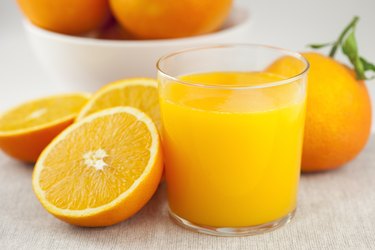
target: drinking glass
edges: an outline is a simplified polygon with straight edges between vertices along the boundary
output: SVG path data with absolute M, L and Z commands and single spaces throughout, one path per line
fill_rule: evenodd
M 165 168 L 170 216 L 180 225 L 199 232 L 221 236 L 251 235 L 271 230 L 289 222 L 295 213 L 296 208 L 305 115 L 306 79 L 309 64 L 300 54 L 286 50 L 269 46 L 249 44 L 237 44 L 202 47 L 176 52 L 162 57 L 157 63 L 162 126 L 161 134 L 165 158 Z

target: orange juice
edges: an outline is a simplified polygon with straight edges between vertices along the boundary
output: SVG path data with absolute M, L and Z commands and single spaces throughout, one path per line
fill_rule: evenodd
M 300 84 L 290 83 L 270 88 L 251 88 L 238 91 L 237 87 L 253 85 L 260 86 L 268 82 L 282 80 L 281 76 L 263 72 L 212 72 L 207 73 L 188 75 L 179 78 L 188 84 L 172 84 L 161 90 L 160 99 L 163 127 L 163 144 L 166 163 L 166 173 L 169 207 L 174 214 L 196 224 L 217 227 L 245 227 L 259 225 L 277 220 L 289 214 L 295 209 L 300 167 L 305 110 L 305 97 Z M 204 87 L 197 86 L 204 82 Z M 210 85 L 216 85 L 213 90 Z

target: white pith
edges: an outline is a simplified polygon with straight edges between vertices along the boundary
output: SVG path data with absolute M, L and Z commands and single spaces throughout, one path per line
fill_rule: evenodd
M 106 151 L 102 149 L 99 149 L 95 151 L 90 151 L 86 152 L 83 156 L 84 162 L 87 167 L 92 167 L 96 169 L 97 170 L 102 170 L 108 165 L 104 160 L 108 155 Z
M 29 120 L 38 118 L 45 114 L 47 112 L 47 108 L 44 108 L 37 110 L 28 115 L 28 116 L 25 118 Z

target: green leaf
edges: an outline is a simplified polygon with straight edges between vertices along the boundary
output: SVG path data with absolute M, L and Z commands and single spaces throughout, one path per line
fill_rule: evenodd
M 330 43 L 316 44 L 308 44 L 307 47 L 309 48 L 316 49 L 320 49 L 326 47 L 332 46 L 333 43 L 331 41 Z
M 331 49 L 329 53 L 330 57 L 334 58 L 339 48 L 341 47 L 343 53 L 348 57 L 350 61 L 353 66 L 356 73 L 356 78 L 360 80 L 371 79 L 375 78 L 375 74 L 370 77 L 366 77 L 366 71 L 370 71 L 375 73 L 375 69 L 375 65 L 369 62 L 365 59 L 359 55 L 357 43 L 355 36 L 355 31 L 358 20 L 359 22 L 359 17 L 355 16 L 351 21 L 344 29 L 340 34 L 336 41 L 330 43 L 316 44 L 312 44 L 307 46 L 314 49 L 318 49 L 331 46 Z
M 356 40 L 355 35 L 355 31 L 353 28 L 342 44 L 342 49 L 343 53 L 347 56 L 354 67 L 356 74 L 358 79 L 366 79 L 364 66 L 363 65 L 358 53 L 358 49 Z
M 356 25 L 359 20 L 359 17 L 355 16 L 352 20 L 345 28 L 341 33 L 337 40 L 333 43 L 333 45 L 329 54 L 330 57 L 334 58 L 335 55 L 337 50 L 341 44 L 342 44 L 344 39 L 347 35 L 347 33 L 354 29 Z
M 367 61 L 365 58 L 361 57 L 360 58 L 360 59 L 362 63 L 363 67 L 365 71 L 371 71 L 375 73 L 375 65 Z M 375 78 L 375 74 L 371 75 L 373 76 L 367 77 L 366 75 L 366 79 L 373 79 Z
M 375 72 L 375 65 L 369 62 L 365 59 L 362 57 L 360 57 L 360 59 L 364 67 L 364 69 L 365 71 L 370 70 Z

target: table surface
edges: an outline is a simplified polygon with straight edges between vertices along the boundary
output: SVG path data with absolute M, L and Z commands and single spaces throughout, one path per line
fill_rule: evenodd
M 186 249 L 371 249 L 375 248 L 375 157 L 375 136 L 357 159 L 338 171 L 307 175 L 302 175 L 299 199 L 299 208 L 295 219 L 288 225 L 271 233 L 252 237 L 228 238 L 219 238 L 190 232 L 175 225 L 168 218 L 166 206 L 165 188 L 161 187 L 149 204 L 137 215 L 130 220 L 108 228 L 86 229 L 74 227 L 61 222 L 45 212 L 33 194 L 31 187 L 32 166 L 15 161 L 0 153 L 0 249 Z M 375 62 L 375 16 L 373 12 L 375 8 L 375 0 L 326 0 L 307 1 L 295 0 L 282 1 L 276 0 L 241 0 L 241 4 L 249 4 L 253 15 L 253 24 L 249 42 L 269 44 L 296 50 L 304 50 L 307 43 L 333 40 L 346 23 L 355 15 L 362 16 L 357 32 L 361 53 L 371 60 Z M 14 1 L 2 1 L 0 8 L 0 111 L 31 98 L 64 91 L 64 87 L 53 84 L 38 63 L 27 42 L 21 23 L 21 16 Z M 367 82 L 372 98 L 375 101 L 375 82 Z
M 0 249 L 145 249 L 288 249 L 292 250 L 309 249 L 356 249 L 375 249 L 375 153 L 375 137 L 373 137 L 363 152 L 352 162 L 339 170 L 315 174 L 302 175 L 300 184 L 299 201 L 296 217 L 287 225 L 272 232 L 256 236 L 230 238 L 209 236 L 189 231 L 174 224 L 168 217 L 165 187 L 162 185 L 149 203 L 133 218 L 111 227 L 89 229 L 72 226 L 58 220 L 44 210 L 33 194 L 31 187 L 32 166 L 23 164 L 0 154 L 0 195 L 1 199 L 0 208 Z

